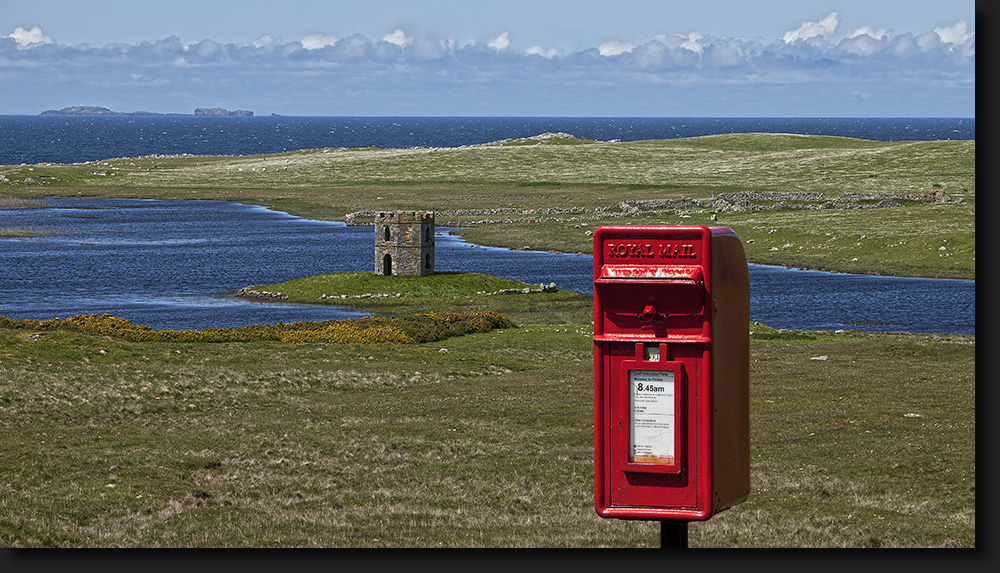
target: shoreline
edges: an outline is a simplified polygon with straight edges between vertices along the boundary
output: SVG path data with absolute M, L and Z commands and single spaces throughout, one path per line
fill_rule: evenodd
M 789 270 L 811 271 L 850 275 L 886 277 L 905 279 L 969 281 L 975 283 L 976 278 L 915 275 L 904 275 L 896 273 L 883 273 L 878 271 L 862 272 L 841 271 L 834 267 L 822 266 L 806 266 L 787 263 L 765 263 L 748 256 L 747 263 L 760 266 L 782 268 Z M 448 233 L 459 238 L 464 244 L 476 247 L 496 248 L 514 251 L 545 252 L 553 254 L 580 255 L 592 256 L 592 252 L 574 251 L 567 251 L 555 249 L 539 249 L 473 242 L 465 238 L 463 233 L 464 227 L 443 224 L 438 227 L 449 229 Z M 0 209 L 5 208 L 43 206 L 46 201 L 42 198 L 30 198 L 7 197 L 0 195 Z M 53 234 L 47 231 L 36 231 L 29 228 L 0 228 L 0 238 L 20 238 Z M 282 211 L 258 201 L 234 201 L 244 205 L 254 205 L 274 212 L 292 216 L 298 216 L 286 211 Z M 342 223 L 348 226 L 368 226 L 349 222 L 355 213 L 347 213 L 343 221 L 333 221 L 322 219 L 303 218 L 312 221 Z M 129 199 L 155 201 L 182 201 L 187 199 L 168 199 L 144 197 L 133 197 Z M 72 199 L 72 196 L 56 195 L 52 198 Z M 86 197 L 86 199 L 114 199 L 101 197 Z

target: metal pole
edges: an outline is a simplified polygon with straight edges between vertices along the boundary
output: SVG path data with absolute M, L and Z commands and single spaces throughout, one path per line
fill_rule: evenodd
M 661 548 L 688 548 L 688 536 L 687 521 L 673 520 L 662 520 L 660 536 Z

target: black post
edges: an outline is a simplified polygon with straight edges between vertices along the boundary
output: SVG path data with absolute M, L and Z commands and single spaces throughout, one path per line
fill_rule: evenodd
M 679 520 L 662 520 L 660 536 L 661 544 L 661 548 L 688 548 L 688 532 L 687 528 L 688 522 Z

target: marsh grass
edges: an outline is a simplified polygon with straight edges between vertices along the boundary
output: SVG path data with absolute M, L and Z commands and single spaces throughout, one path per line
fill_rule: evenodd
M 0 237 L 7 238 L 28 238 L 48 235 L 57 233 L 56 231 L 22 228 L 0 228 Z

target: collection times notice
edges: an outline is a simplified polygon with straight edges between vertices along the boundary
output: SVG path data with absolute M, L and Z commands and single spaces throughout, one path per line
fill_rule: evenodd
M 629 463 L 640 463 L 674 464 L 675 452 L 675 417 L 674 380 L 675 372 L 671 370 L 657 371 L 629 370 L 630 394 L 630 436 Z

